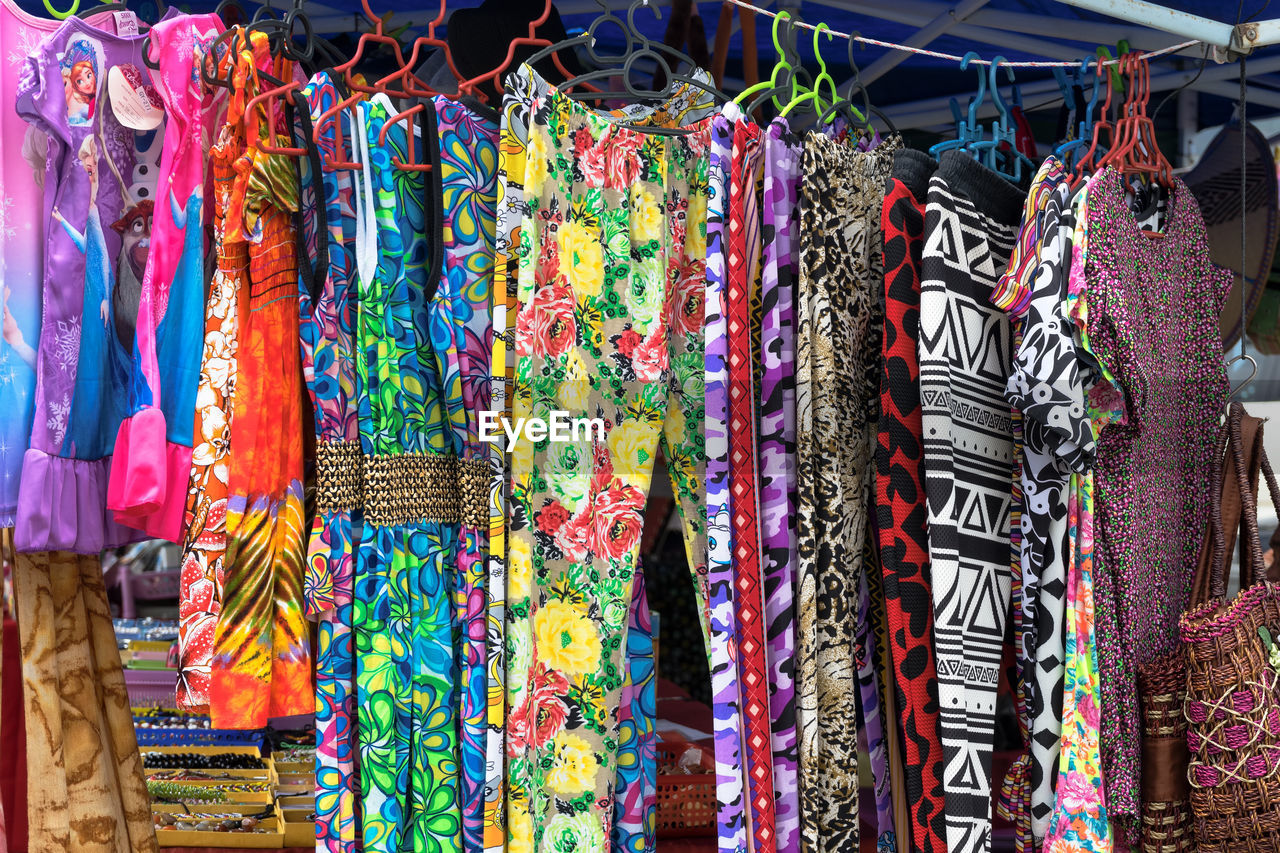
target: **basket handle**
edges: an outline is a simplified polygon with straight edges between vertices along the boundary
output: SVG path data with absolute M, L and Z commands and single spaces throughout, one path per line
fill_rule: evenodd
M 1224 420 L 1216 446 L 1217 452 L 1215 458 L 1218 463 L 1212 471 L 1213 487 L 1209 528 L 1202 544 L 1192 599 L 1197 604 L 1208 600 L 1212 594 L 1209 587 L 1212 565 L 1212 550 L 1215 538 L 1212 534 L 1214 524 L 1219 523 L 1225 540 L 1221 552 L 1222 560 L 1235 549 L 1240 526 L 1242 509 L 1239 484 L 1234 477 L 1229 477 L 1224 483 L 1221 478 L 1234 469 L 1235 458 L 1226 448 L 1231 436 L 1228 425 Z M 1258 453 L 1262 446 L 1262 419 L 1254 417 L 1246 411 L 1241 415 L 1241 436 L 1245 454 L 1245 467 L 1249 474 L 1249 494 L 1257 494 L 1260 471 Z M 1249 558 L 1247 550 L 1242 547 L 1240 556 L 1242 563 Z
M 1230 434 L 1226 422 L 1221 425 L 1214 447 L 1214 463 L 1211 468 L 1209 525 L 1202 542 L 1192 585 L 1189 609 L 1196 609 L 1211 598 L 1211 580 L 1214 566 L 1219 564 L 1226 546 L 1222 531 L 1224 523 L 1233 527 L 1238 526 L 1238 507 L 1227 507 L 1225 514 L 1230 517 L 1229 521 L 1224 519 L 1224 504 L 1225 500 L 1223 487 L 1224 469 L 1235 463 L 1225 449 L 1230 440 Z
M 1226 595 L 1225 567 L 1228 544 L 1223 530 L 1228 524 L 1233 531 L 1242 526 L 1241 555 L 1242 588 L 1247 588 L 1265 577 L 1255 498 L 1256 470 L 1260 468 L 1267 481 L 1273 500 L 1280 494 L 1268 459 L 1262 446 L 1261 421 L 1248 415 L 1240 403 L 1232 403 L 1226 425 L 1227 456 L 1214 472 L 1212 483 L 1213 492 L 1210 522 L 1212 549 L 1209 559 L 1208 590 L 1204 582 L 1204 559 L 1197 568 L 1197 576 L 1193 586 L 1192 605 L 1202 604 L 1208 596 L 1221 601 Z M 1235 475 L 1224 496 L 1222 478 L 1228 465 Z

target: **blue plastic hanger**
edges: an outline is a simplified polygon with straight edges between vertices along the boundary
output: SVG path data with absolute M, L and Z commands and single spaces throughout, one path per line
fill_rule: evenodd
M 1022 168 L 1025 163 L 1032 171 L 1036 165 L 1018 150 L 1016 124 L 1011 120 L 1009 108 L 999 90 L 998 70 L 1003 65 L 1008 83 L 1014 84 L 1012 99 L 1014 105 L 1021 106 L 1021 99 L 1012 68 L 1003 56 L 997 56 L 992 60 L 989 70 L 992 100 L 997 110 L 997 117 L 991 124 L 991 139 L 974 143 L 971 147 L 982 152 L 984 165 L 1016 183 L 1020 183 L 1022 179 Z
M 1078 129 L 1075 138 L 1059 145 L 1055 150 L 1055 155 L 1066 164 L 1068 160 L 1068 156 L 1091 142 L 1093 134 L 1094 116 L 1098 103 L 1102 78 L 1100 74 L 1090 72 L 1089 67 L 1095 57 L 1091 55 L 1083 59 L 1077 72 L 1077 80 L 1083 85 L 1085 75 L 1092 76 L 1092 91 L 1087 107 L 1078 124 Z
M 957 121 L 956 138 L 936 144 L 929 149 L 930 155 L 939 158 L 944 151 L 958 149 L 970 149 L 973 144 L 983 139 L 982 127 L 978 124 L 977 113 L 986 95 L 987 85 L 987 75 L 979 65 L 978 72 L 978 87 L 976 95 L 970 99 L 966 118 L 961 114 L 955 99 L 951 100 L 952 111 Z M 976 51 L 969 51 L 962 59 L 960 65 L 962 71 L 967 70 L 971 61 L 982 59 Z

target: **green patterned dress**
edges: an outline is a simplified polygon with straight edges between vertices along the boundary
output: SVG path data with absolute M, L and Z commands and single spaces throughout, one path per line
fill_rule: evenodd
M 454 570 L 459 514 L 455 442 L 448 420 L 447 396 L 461 394 L 455 376 L 445 391 L 430 333 L 432 307 L 426 295 L 434 248 L 428 245 L 425 175 L 395 168 L 392 157 L 407 159 L 405 123 L 393 125 L 381 146 L 378 135 L 395 108 L 383 97 L 360 104 L 356 137 L 364 167 L 357 179 L 358 373 L 364 393 L 359 400 L 359 429 L 365 468 L 366 510 L 355 580 L 354 623 L 364 849 L 370 853 L 406 850 L 422 853 L 461 849 L 461 824 L 458 785 L 458 714 Z

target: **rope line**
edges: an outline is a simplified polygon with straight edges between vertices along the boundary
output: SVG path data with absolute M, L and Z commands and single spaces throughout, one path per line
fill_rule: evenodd
M 839 32 L 825 27 L 823 31 L 834 37 L 849 39 L 857 42 L 959 63 L 963 57 L 957 55 L 870 38 L 859 35 Z M 1037 68 L 1049 68 L 1053 67 L 1076 68 L 1080 66 L 1079 61 L 1002 61 L 1001 66 Z M 1153 51 L 1141 53 L 1144 58 L 1149 59 L 1175 53 L 1204 43 L 1199 40 L 1191 40 Z M 743 0 L 724 0 L 731 4 L 771 18 L 779 18 L 778 12 L 756 6 Z M 797 20 L 793 17 L 789 20 L 796 26 L 813 31 L 817 29 L 816 25 Z M 970 64 L 990 65 L 993 60 L 975 59 Z M 1117 65 L 1120 59 L 1102 60 L 1104 66 Z M 1088 64 L 1095 65 L 1100 61 L 1093 57 Z

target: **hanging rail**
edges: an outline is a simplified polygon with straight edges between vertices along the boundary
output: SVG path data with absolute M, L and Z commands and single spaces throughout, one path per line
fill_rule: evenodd
M 824 30 L 832 36 L 852 40 L 859 43 L 887 48 L 960 63 L 962 56 L 866 37 L 858 34 L 844 33 L 832 30 Z M 1007 61 L 1001 60 L 1000 65 L 1013 67 L 1048 68 L 1056 67 L 1069 68 L 1079 68 L 1079 61 Z M 1194 39 L 1157 50 L 1143 52 L 1144 58 L 1150 59 L 1178 52 L 1202 43 L 1202 39 Z M 756 6 L 743 0 L 724 0 L 729 3 L 772 18 L 778 17 L 778 12 Z M 796 20 L 795 26 L 815 31 L 817 26 Z M 974 59 L 972 64 L 990 65 L 992 60 Z M 1103 65 L 1118 65 L 1118 59 L 1102 61 Z M 1092 60 L 1091 66 L 1099 60 Z

